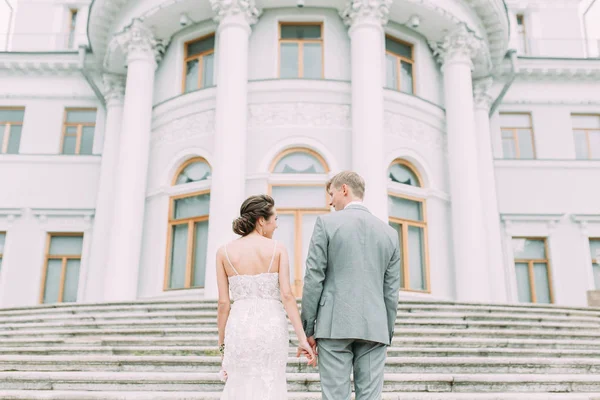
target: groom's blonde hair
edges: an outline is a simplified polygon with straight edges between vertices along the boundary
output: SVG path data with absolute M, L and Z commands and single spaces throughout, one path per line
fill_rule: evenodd
M 365 181 L 360 175 L 355 172 L 351 171 L 344 171 L 337 174 L 328 181 L 326 186 L 326 190 L 329 191 L 332 186 L 337 189 L 341 188 L 342 185 L 345 184 L 351 189 L 354 196 L 363 199 L 365 190 Z

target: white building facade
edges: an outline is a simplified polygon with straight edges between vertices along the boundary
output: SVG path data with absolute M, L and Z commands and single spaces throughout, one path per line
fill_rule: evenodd
M 324 183 L 337 172 L 352 168 L 368 182 L 365 202 L 371 212 L 397 229 L 402 247 L 402 298 L 502 303 L 526 302 L 586 305 L 588 291 L 600 290 L 600 45 L 588 21 L 598 13 L 595 1 L 565 0 L 145 0 L 18 1 L 13 2 L 0 63 L 0 308 L 27 306 L 43 303 L 128 301 L 151 298 L 216 298 L 215 254 L 218 247 L 237 236 L 230 229 L 243 200 L 251 194 L 270 193 L 275 199 L 280 221 L 275 237 L 285 243 L 291 255 L 292 285 L 301 294 L 304 261 L 316 216 L 330 212 Z

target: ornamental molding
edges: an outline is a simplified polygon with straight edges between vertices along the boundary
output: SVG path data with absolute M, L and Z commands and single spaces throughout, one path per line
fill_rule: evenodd
M 215 15 L 212 19 L 218 23 L 222 22 L 227 17 L 241 16 L 251 25 L 255 24 L 261 14 L 261 12 L 256 6 L 255 0 L 210 0 L 211 7 Z
M 214 133 L 215 125 L 215 113 L 213 109 L 207 111 L 190 114 L 170 121 L 163 124 L 153 130 L 151 138 L 151 143 L 154 147 L 186 140 L 210 135 Z
M 140 56 L 149 55 L 153 57 L 157 64 L 160 62 L 167 46 L 168 42 L 164 40 L 156 38 L 152 31 L 143 23 L 141 19 L 135 18 L 122 32 L 115 35 L 111 41 L 109 50 L 104 60 L 104 65 L 107 70 L 110 66 L 110 54 L 118 48 L 126 55 L 126 59 L 136 56 Z
M 126 80 L 124 76 L 116 74 L 103 74 L 103 80 L 104 86 L 103 95 L 107 103 L 116 103 L 121 104 L 124 100 L 125 86 Z
M 308 103 L 271 103 L 253 104 L 249 105 L 248 114 L 248 129 L 298 126 L 320 128 L 351 128 L 351 110 L 349 105 Z
M 41 75 L 71 74 L 79 72 L 79 56 L 77 52 L 59 53 L 47 53 L 43 54 L 37 53 L 28 53 L 8 52 L 6 53 L 0 53 L 0 70 L 8 72 L 10 74 L 17 74 L 21 73 Z
M 475 33 L 468 28 L 465 23 L 459 23 L 455 30 L 446 35 L 441 42 L 428 41 L 434 56 L 441 65 L 445 66 L 448 62 L 463 61 L 465 58 L 471 60 L 475 65 L 475 60 L 480 57 L 480 54 L 484 52 L 485 44 L 483 40 L 475 35 Z
M 392 0 L 347 0 L 345 8 L 339 13 L 346 26 L 352 26 L 358 22 L 365 21 L 375 21 L 382 26 L 386 25 L 389 18 L 390 8 L 392 4 Z
M 522 81 L 546 81 L 551 80 L 563 82 L 596 81 L 600 79 L 600 59 L 571 59 L 523 57 L 518 57 L 517 62 L 517 78 Z M 505 60 L 502 64 L 497 66 L 494 75 L 503 78 L 508 78 L 511 73 L 510 61 Z
M 410 142 L 426 146 L 426 147 L 444 152 L 446 152 L 447 146 L 446 136 L 438 130 L 428 125 L 421 121 L 403 115 L 386 111 L 384 113 L 384 132 L 391 135 L 398 136 Z
M 551 9 L 574 8 L 578 8 L 582 0 L 550 0 L 552 1 L 544 0 L 505 0 L 508 8 L 511 9 L 521 10 L 534 9 Z
M 493 102 L 493 98 L 490 93 L 493 82 L 493 78 L 486 78 L 480 79 L 473 82 L 473 94 L 474 98 L 475 108 L 484 109 L 489 111 Z

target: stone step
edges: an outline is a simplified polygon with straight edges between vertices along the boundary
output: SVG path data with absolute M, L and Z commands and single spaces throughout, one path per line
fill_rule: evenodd
M 7 390 L 68 390 L 109 391 L 195 391 L 217 392 L 222 390 L 224 384 L 219 381 L 216 373 L 117 372 L 4 372 L 0 381 L 0 391 Z M 579 374 L 575 375 L 533 374 L 385 374 L 383 392 L 458 392 L 462 393 L 549 392 L 557 393 L 600 392 L 600 375 Z M 320 392 L 319 378 L 317 373 L 287 374 L 288 390 L 294 392 Z
M 54 346 L 35 347 L 31 346 L 9 347 L 0 347 L 0 357 L 11 355 L 42 355 L 47 356 L 70 355 L 127 355 L 150 356 L 215 356 L 219 355 L 217 346 L 187 345 L 165 346 L 160 345 L 154 346 L 104 346 L 100 345 L 88 346 L 58 344 Z M 389 357 L 516 357 L 583 358 L 600 358 L 600 350 L 597 345 L 594 349 L 544 349 L 536 348 L 532 349 L 524 348 L 463 348 L 441 347 L 444 343 L 440 343 L 430 348 L 424 347 L 389 347 L 387 353 Z M 289 355 L 293 357 L 296 353 L 296 347 L 290 347 Z
M 65 391 L 49 390 L 45 391 L 23 390 L 0 391 L 0 395 L 3 400 L 183 400 L 220 400 L 222 392 L 184 392 L 154 391 L 150 392 L 130 391 L 105 391 L 101 392 L 79 391 Z M 383 393 L 382 400 L 600 400 L 600 393 L 582 394 L 578 393 L 449 393 Z M 288 394 L 288 400 L 321 400 L 321 394 L 317 392 L 293 392 Z M 352 399 L 356 399 L 353 394 Z
M 600 374 L 600 359 L 583 358 L 554 358 L 532 357 L 528 358 L 500 357 L 422 357 L 387 357 L 385 369 L 387 373 L 416 374 L 439 374 L 443 373 L 462 374 Z M 222 359 L 218 356 L 148 356 L 99 355 L 87 356 L 12 356 L 0 356 L 0 371 L 59 371 L 166 372 L 219 372 Z M 306 360 L 302 358 L 289 357 L 287 368 L 288 373 L 314 372 L 315 369 L 306 365 Z
M 100 321 L 46 321 L 39 323 L 18 322 L 0 325 L 0 336 L 7 333 L 18 331 L 50 330 L 55 328 L 68 329 L 76 332 L 88 329 L 107 328 L 129 328 L 133 327 L 148 328 L 167 326 L 174 328 L 192 326 L 217 331 L 216 320 L 206 319 L 192 319 L 159 318 L 155 319 L 132 319 Z M 567 331 L 596 330 L 600 333 L 600 324 L 576 322 L 540 322 L 536 323 L 516 321 L 468 321 L 457 319 L 440 320 L 436 319 L 427 319 L 399 318 L 395 321 L 397 327 L 408 329 L 436 328 L 445 329 L 469 329 L 473 328 L 484 329 L 509 329 Z

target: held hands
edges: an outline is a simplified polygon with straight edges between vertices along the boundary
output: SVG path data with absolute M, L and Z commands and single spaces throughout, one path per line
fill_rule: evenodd
M 317 359 L 316 355 L 317 351 L 315 337 L 311 337 L 307 339 L 301 340 L 299 344 L 297 353 L 297 357 L 304 355 L 308 360 L 307 364 L 310 366 L 317 367 Z

